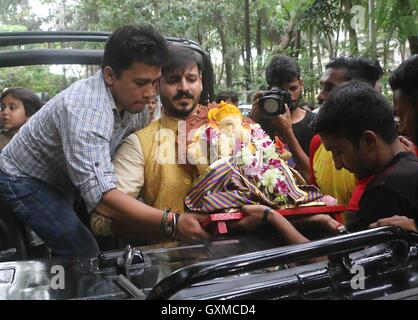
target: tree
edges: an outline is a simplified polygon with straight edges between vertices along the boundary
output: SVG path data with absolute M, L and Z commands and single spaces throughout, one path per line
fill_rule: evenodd
M 383 63 L 384 68 L 387 72 L 393 68 L 393 53 L 396 48 L 400 49 L 402 57 L 406 57 L 409 48 L 412 54 L 418 53 L 418 43 L 417 4 L 416 0 L 250 0 L 239 1 L 233 0 L 190 0 L 186 2 L 178 0 L 163 1 L 157 0 L 58 0 L 39 0 L 57 9 L 51 11 L 51 15 L 44 21 L 34 16 L 28 0 L 0 0 L 3 10 L 0 14 L 0 29 L 5 30 L 34 30 L 39 28 L 41 22 L 47 22 L 55 28 L 92 31 L 112 31 L 124 24 L 149 23 L 155 26 L 165 35 L 196 40 L 213 59 L 217 87 L 249 91 L 265 87 L 264 68 L 272 55 L 278 53 L 288 54 L 298 60 L 305 80 L 305 92 L 309 102 L 314 103 L 318 88 L 318 81 L 325 62 L 341 54 L 353 54 L 379 58 Z M 351 24 L 356 6 L 360 6 L 368 14 L 364 16 L 365 26 L 360 28 L 354 28 Z M 103 44 L 88 45 L 93 48 L 102 47 Z M 87 44 L 70 44 L 84 48 Z
M 245 51 L 246 55 L 245 64 L 245 81 L 246 89 L 249 90 L 251 85 L 251 41 L 250 20 L 250 11 L 249 0 L 244 0 L 244 10 L 245 42 Z
M 0 14 L 0 25 L 7 26 L 23 26 L 27 30 L 39 30 L 40 26 L 42 22 L 40 18 L 35 16 L 31 11 L 31 7 L 28 0 L 0 0 L 0 5 L 1 9 Z

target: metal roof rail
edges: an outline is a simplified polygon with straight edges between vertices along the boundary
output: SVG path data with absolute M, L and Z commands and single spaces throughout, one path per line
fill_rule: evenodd
M 407 232 L 397 227 L 384 227 L 376 229 L 362 231 L 356 233 L 338 236 L 297 245 L 288 246 L 272 249 L 205 262 L 195 264 L 178 270 L 160 281 L 152 290 L 146 299 L 167 299 L 181 290 L 194 284 L 219 277 L 223 277 L 264 268 L 291 263 L 297 261 L 309 259 L 326 255 L 349 253 L 367 246 L 371 246 L 391 241 L 395 241 L 399 244 L 395 253 L 400 261 L 407 258 L 409 253 L 411 237 Z

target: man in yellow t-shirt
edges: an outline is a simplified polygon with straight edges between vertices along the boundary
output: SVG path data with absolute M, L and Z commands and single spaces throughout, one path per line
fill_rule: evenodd
M 336 170 L 331 152 L 325 150 L 318 136 L 314 136 L 311 142 L 310 151 L 310 165 L 312 182 L 316 184 L 324 194 L 328 194 L 337 199 L 340 204 L 348 205 L 357 182 L 353 174 L 344 168 Z M 378 61 L 374 62 L 366 58 L 353 56 L 351 57 L 339 57 L 333 60 L 326 65 L 326 69 L 320 80 L 322 89 L 317 98 L 320 104 L 324 102 L 333 88 L 351 80 L 358 80 L 366 82 L 377 88 L 378 82 L 383 73 Z

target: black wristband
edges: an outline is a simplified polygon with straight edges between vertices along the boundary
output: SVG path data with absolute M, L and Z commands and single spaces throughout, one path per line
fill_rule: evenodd
M 264 226 L 268 224 L 267 221 L 268 215 L 274 211 L 271 208 L 267 207 L 264 211 L 262 221 L 262 223 Z

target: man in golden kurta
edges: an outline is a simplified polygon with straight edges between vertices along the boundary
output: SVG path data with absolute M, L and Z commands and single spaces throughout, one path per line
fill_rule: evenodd
M 197 120 L 204 109 L 198 104 L 202 90 L 202 64 L 201 55 L 189 48 L 177 45 L 172 45 L 168 62 L 162 69 L 162 76 L 159 81 L 159 90 L 162 106 L 162 116 L 147 127 L 128 136 L 118 151 L 113 162 L 118 184 L 118 189 L 136 198 L 141 198 L 146 204 L 159 209 L 174 212 L 184 212 L 184 196 L 198 175 L 197 167 L 187 164 L 186 142 L 187 138 L 186 120 L 193 117 Z M 127 238 L 132 238 L 154 242 L 166 240 L 161 234 L 156 234 L 127 223 L 115 222 L 93 213 L 91 219 L 91 225 L 93 232 L 97 235 L 108 235 L 115 234 Z M 196 228 L 197 221 L 189 215 L 190 227 Z M 204 230 L 200 230 L 200 237 L 210 237 Z M 189 227 L 182 223 L 182 227 Z

